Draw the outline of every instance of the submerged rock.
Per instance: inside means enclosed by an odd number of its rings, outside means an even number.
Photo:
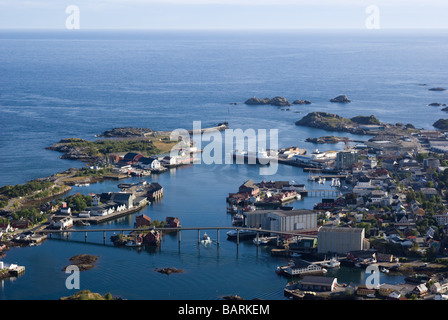
[[[444,91],[447,89],[440,87],[434,87],[436,88],[431,88],[427,90],[434,91]]]
[[[428,104],[428,106],[446,106],[446,104],[438,103],[435,102],[433,103]]]
[[[171,267],[166,267],[168,268],[164,268],[160,269],[157,268],[153,269],[157,272],[169,275],[169,274],[174,273],[183,273],[183,269],[179,269]]]

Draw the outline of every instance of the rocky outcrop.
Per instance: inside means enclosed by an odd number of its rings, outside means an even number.
[[[281,106],[279,107],[286,106],[291,106],[291,104],[286,98],[277,96],[278,97],[261,99],[254,97],[249,99],[245,101],[245,104],[250,105],[266,105]]]
[[[91,269],[95,266],[94,263],[97,262],[98,258],[97,256],[86,254],[80,254],[70,258],[71,264],[72,265],[76,265],[80,271],[85,271]],[[65,271],[67,267],[71,266],[70,265],[65,267],[61,270]]]
[[[340,95],[330,100],[330,102],[339,103],[349,103],[352,101],[345,95]]]
[[[303,100],[297,99],[299,100],[296,100],[292,103],[296,105],[311,104],[311,101],[309,100]]]
[[[114,128],[110,130],[108,130],[99,135],[99,137],[106,137],[110,138],[111,137],[123,138],[136,137],[141,137],[148,133],[154,132],[149,128],[140,128],[128,127],[124,127],[122,128]]]
[[[442,130],[448,130],[448,119],[440,119],[438,120],[432,125],[436,128]]]
[[[357,123],[351,119],[341,117],[341,116],[324,112],[311,112],[300,120],[295,122],[296,125],[304,126],[326,130],[331,131],[349,132],[349,133],[365,135],[366,131],[361,129]]]
[[[322,136],[324,137],[312,138],[308,138],[304,141],[318,144],[324,144],[328,143],[331,144],[335,144],[341,142],[343,142],[347,140],[348,139],[344,137],[326,136]]]

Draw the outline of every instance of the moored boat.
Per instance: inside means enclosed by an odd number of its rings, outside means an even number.
[[[256,236],[257,235],[257,231],[242,229],[240,230],[231,230],[227,232],[227,235],[228,239],[235,239],[238,237],[241,239],[248,238],[252,238]]]
[[[333,257],[329,261],[321,263],[320,265],[323,267],[328,268],[336,268],[340,267],[340,263],[337,259]]]

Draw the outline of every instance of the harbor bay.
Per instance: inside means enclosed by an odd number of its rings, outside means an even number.
[[[74,167],[84,167],[82,162],[59,159],[60,153],[44,149],[64,138],[75,137],[91,140],[100,133],[115,127],[126,126],[168,131],[177,128],[191,129],[192,122],[199,119],[208,127],[226,120],[231,128],[279,129],[279,147],[297,146],[309,151],[344,150],[344,141],[333,144],[312,144],[305,139],[329,135],[327,130],[297,126],[294,122],[313,111],[324,111],[349,117],[374,114],[384,123],[411,123],[417,127],[432,129],[432,124],[444,114],[439,108],[428,114],[427,104],[434,94],[418,83],[427,82],[435,86],[443,82],[444,72],[436,73],[430,65],[420,66],[418,53],[407,57],[390,72],[387,61],[393,57],[391,46],[398,37],[404,46],[414,48],[413,41],[418,41],[418,35],[388,35],[376,39],[383,51],[381,55],[372,57],[387,76],[387,81],[376,72],[348,77],[344,84],[334,81],[342,71],[323,66],[318,71],[296,62],[297,38],[286,36],[269,38],[267,46],[263,36],[241,36],[231,40],[221,33],[222,41],[207,42],[202,62],[210,67],[214,65],[207,57],[222,58],[224,47],[231,56],[242,53],[241,60],[230,71],[234,78],[223,77],[221,71],[227,68],[229,60],[218,66],[202,72],[193,72],[194,59],[178,74],[174,68],[168,76],[162,69],[171,65],[182,54],[171,51],[173,43],[183,43],[185,51],[197,54],[196,37],[181,39],[174,33],[169,43],[157,34],[144,35],[139,34],[106,42],[108,59],[98,65],[103,69],[94,74],[104,82],[94,84],[86,76],[88,61],[80,61],[74,79],[62,77],[57,91],[44,82],[37,86],[31,78],[27,91],[3,79],[0,102],[8,138],[3,138],[1,148],[6,158],[2,170],[2,185],[14,185]],[[223,230],[217,246],[215,230],[207,231],[213,242],[206,246],[198,242],[197,231],[183,231],[180,245],[176,233],[163,235],[160,247],[115,247],[109,239],[113,232],[108,233],[104,244],[103,234],[90,233],[86,240],[83,232],[52,237],[33,247],[15,247],[7,252],[4,261],[26,266],[26,273],[16,279],[2,281],[1,299],[56,299],[74,293],[65,287],[66,274],[61,269],[69,263],[69,258],[78,254],[91,254],[99,257],[94,269],[81,273],[81,287],[96,292],[112,294],[127,299],[219,299],[225,296],[237,295],[247,299],[257,298],[283,300],[287,279],[275,273],[277,267],[288,263],[289,257],[272,257],[269,247],[255,246],[252,241],[242,241],[239,245],[227,239]],[[222,164],[212,166],[202,163],[168,170],[162,173],[119,180],[105,180],[85,186],[74,186],[67,195],[112,192],[119,192],[118,183],[158,182],[164,189],[164,196],[135,213],[97,225],[75,226],[79,230],[133,228],[137,215],[144,214],[154,220],[162,220],[170,216],[178,217],[183,227],[203,227],[232,226],[232,215],[227,212],[226,195],[234,192],[246,181],[287,181],[305,185],[307,189],[332,189],[328,180],[325,185],[309,179],[310,174],[302,168],[279,163],[276,174],[267,176],[260,175],[259,165]],[[135,79],[122,69],[116,71],[127,75],[128,84],[117,75],[110,73],[110,64],[122,60],[114,51],[123,42],[161,59],[160,64],[146,64],[148,60],[134,52],[129,60],[137,61],[135,66],[128,66],[135,74],[142,65],[149,71],[157,69],[157,82],[148,74],[144,81]],[[279,94],[293,98],[311,99],[312,104],[291,106],[289,110],[270,105],[246,105],[242,103],[250,96],[275,96]],[[342,266],[337,270],[329,270],[328,276],[334,275],[340,283],[364,283],[365,277],[363,269]],[[296,70],[304,70],[308,82],[291,70],[279,79],[272,70],[266,74],[251,54],[268,56],[268,66],[284,68],[291,62]],[[72,43],[58,40],[59,35],[43,34],[42,46],[37,45],[37,58],[49,54],[44,45],[47,41],[56,41],[58,53],[73,50]],[[320,194],[310,195],[287,203],[295,209],[311,209],[323,199]],[[316,52],[322,57],[327,55],[328,36],[320,35],[317,47],[301,48],[308,56]],[[101,33],[83,47],[97,63],[97,40],[102,38]],[[15,69],[22,60],[13,58],[10,52],[1,51],[3,59],[12,63],[9,78],[14,79]],[[332,104],[328,101],[343,91],[353,100],[349,105]],[[355,141],[367,140],[371,137],[342,132],[330,132],[335,135]],[[404,276],[381,274],[381,280],[390,283],[404,283]],[[183,273],[166,275],[154,270],[168,267],[183,269]],[[359,43],[341,35],[352,49],[368,51],[370,46],[358,47]],[[316,75],[325,70],[329,76],[324,89],[318,86],[324,80]],[[422,68],[409,77],[405,70],[415,64]],[[353,60],[340,56],[341,63],[348,67]],[[287,53],[293,56],[285,60],[277,59],[278,55]],[[10,44],[10,34],[0,40]],[[19,44],[28,41],[16,35]],[[23,58],[27,58],[31,51],[22,52]],[[204,42],[211,35],[201,35]],[[170,55],[162,57],[162,53],[170,51]],[[440,57],[438,64],[447,63]],[[248,69],[237,69],[246,64]],[[120,78],[115,85],[110,81]],[[249,70],[258,70],[252,76]],[[422,56],[428,49],[421,49]],[[28,65],[32,72],[39,72]]]

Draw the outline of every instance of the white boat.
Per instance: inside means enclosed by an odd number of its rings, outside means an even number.
[[[340,267],[340,263],[336,258],[332,258],[327,262],[321,263],[321,266],[327,268],[336,268]]]
[[[207,244],[212,243],[212,242],[211,238],[206,234],[208,233],[204,233],[204,234],[201,241],[202,244]]]
[[[243,230],[231,230],[227,232],[227,235],[229,239],[236,239],[238,235],[240,239],[245,238],[252,238],[256,236],[257,234],[257,232],[256,231],[241,229]]]
[[[125,246],[130,247],[137,247],[142,245],[142,243],[135,240],[128,240],[125,245]]]
[[[269,243],[269,241],[266,237],[263,237],[259,238],[254,238],[253,241],[255,245],[265,245]]]

